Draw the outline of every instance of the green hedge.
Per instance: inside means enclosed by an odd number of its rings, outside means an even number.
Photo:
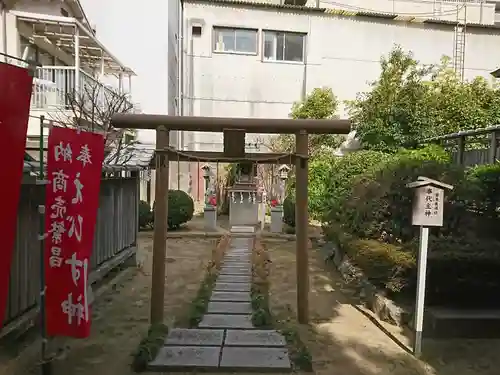
[[[437,237],[431,236],[429,240],[429,255],[427,267],[426,301],[428,305],[446,306],[452,308],[500,308],[500,300],[492,296],[498,295],[500,288],[500,278],[498,270],[500,266],[500,242],[495,240],[459,239],[447,237]],[[402,245],[386,243],[371,239],[358,239],[352,236],[336,235],[332,238],[337,244],[363,272],[372,284],[385,291],[391,297],[406,297],[413,300],[416,292],[416,281],[417,269],[415,244]]]
[[[178,229],[181,225],[186,223],[193,218],[194,210],[194,202],[192,198],[185,192],[181,190],[169,190],[168,197],[168,229],[173,230]],[[153,213],[154,211],[154,204],[153,206]]]
[[[413,191],[405,186],[422,175],[451,184],[455,189],[446,193],[443,228],[432,228],[429,249],[427,300],[429,304],[474,308],[499,307],[500,303],[491,297],[500,293],[500,235],[498,230],[500,222],[500,163],[466,169],[453,165],[445,151],[435,145],[418,150],[404,150],[392,155],[373,155],[373,160],[357,152],[331,164],[326,175],[320,177],[324,192],[315,193],[317,202],[325,202],[323,207],[318,203],[314,207],[324,219],[325,232],[330,239],[340,244],[358,266],[363,269],[374,284],[390,293],[414,293],[416,276],[415,262],[418,246],[418,229],[411,225]]]
[[[295,197],[290,195],[288,196],[287,196],[283,202],[283,222],[291,227],[295,228]]]
[[[151,227],[153,223],[153,215],[152,210],[148,202],[140,200],[139,205],[139,228],[142,230],[146,229]]]
[[[343,204],[351,190],[351,186],[355,178],[367,170],[387,159],[388,155],[380,152],[368,151],[360,151],[346,155],[345,157],[329,156],[324,156],[316,159],[311,162],[309,177],[309,208],[310,216],[319,220],[326,220],[333,217]]]

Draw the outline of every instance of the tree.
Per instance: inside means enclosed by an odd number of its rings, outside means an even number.
[[[339,103],[331,88],[315,88],[303,101],[294,103],[291,110],[290,117],[294,119],[328,119],[335,118]],[[328,134],[324,135],[318,135],[314,134],[309,136],[309,153],[312,157],[325,148],[329,149],[333,149],[339,146],[343,139],[337,135]],[[288,134],[284,134],[271,138],[266,146],[273,152],[294,152],[295,148],[295,135]]]
[[[364,149],[393,152],[402,147],[413,147],[426,138],[455,132],[461,130],[483,127],[498,123],[500,119],[500,92],[496,86],[489,84],[483,77],[478,77],[471,81],[462,82],[451,68],[449,58],[443,57],[439,65],[422,66],[413,56],[411,52],[407,52],[396,45],[387,56],[381,58],[381,72],[379,78],[371,84],[371,91],[359,93],[356,99],[348,102],[349,114]]]
[[[456,132],[461,130],[481,128],[497,124],[500,119],[500,92],[496,84],[491,84],[482,77],[477,77],[470,81],[461,82],[455,73],[450,67],[450,58],[444,57],[435,72],[430,85],[432,89],[430,99],[431,117],[433,121],[433,126],[437,133],[436,135],[441,135]]]
[[[111,119],[115,114],[132,112],[133,106],[129,99],[128,94],[120,93],[97,82],[86,82],[78,90],[74,90],[66,94],[64,107],[55,115],[57,122],[70,127],[74,127],[103,134],[105,141],[106,163],[111,164],[125,164],[132,156],[132,149],[135,130],[131,129],[115,129],[111,124]],[[129,139],[125,136],[130,135]]]
[[[394,151],[402,145],[414,145],[429,134],[429,108],[427,104],[431,89],[424,80],[432,71],[433,67],[421,67],[410,52],[405,52],[397,45],[386,57],[381,57],[381,72],[378,79],[370,84],[372,91],[359,93],[354,101],[347,102],[350,116],[363,148],[385,151]]]
[[[328,119],[335,118],[338,106],[338,100],[331,88],[315,88],[303,101],[294,103],[291,110],[290,117],[294,119]],[[331,152],[340,145],[343,139],[339,136],[330,134],[322,135],[313,134],[308,137],[309,147],[309,155],[313,158],[318,155],[323,151]],[[260,143],[264,144],[271,152],[282,153],[291,153],[295,152],[295,134],[282,134],[277,136],[269,138],[267,142],[261,139]],[[269,164],[261,164],[258,170],[258,177],[263,184],[266,191],[270,192],[273,196],[276,192],[274,187],[278,169],[275,165]],[[287,190],[289,188],[293,189],[293,172],[290,172],[288,179],[291,183],[287,185]]]

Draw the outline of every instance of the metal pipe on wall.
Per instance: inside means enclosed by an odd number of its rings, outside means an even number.
[[[76,93],[79,93],[80,85],[80,30],[78,26],[75,26],[74,44],[75,62],[75,89]]]
[[[7,62],[7,56],[4,56],[8,54],[7,47],[7,16],[6,18],[7,12],[7,8],[4,2],[5,1],[0,1],[1,14],[2,24],[2,53],[4,54],[3,58],[4,62]]]
[[[178,115],[183,116],[184,114],[184,76],[183,78],[184,70],[183,66],[184,62],[184,16],[183,1],[180,1],[179,4],[178,41]],[[184,149],[185,136],[184,131],[179,131],[179,149],[182,150]]]

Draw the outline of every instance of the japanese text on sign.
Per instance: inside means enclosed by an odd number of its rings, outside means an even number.
[[[92,247],[94,227],[97,213],[99,196],[99,185],[104,154],[103,137],[92,133],[79,133],[75,130],[54,127],[49,137],[48,174],[50,182],[47,188],[46,242],[47,288],[46,296],[47,310],[47,331],[49,335],[62,335],[76,337],[86,337],[89,333],[89,308],[87,298],[89,263]]]
[[[443,218],[443,205],[444,193],[443,189],[431,186],[426,186],[415,189],[415,194],[416,194],[412,220],[413,225],[426,226],[442,226]]]

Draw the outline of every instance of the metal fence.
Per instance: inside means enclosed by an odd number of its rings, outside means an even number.
[[[121,257],[126,252],[134,251],[137,243],[139,183],[137,177],[115,177],[101,180],[99,210],[95,230],[93,250],[91,260],[91,273],[88,278],[95,281],[97,272],[101,278],[107,269],[113,268],[106,265]],[[40,274],[40,262],[39,223],[38,204],[44,204],[44,186],[26,183],[22,187],[17,219],[17,229],[15,246],[11,269],[9,296],[4,330],[9,329],[9,323],[14,324],[37,307],[39,296]],[[0,336],[5,332],[0,331]]]
[[[424,143],[435,143],[444,146],[450,152],[453,161],[457,164],[464,166],[470,166],[496,163],[499,159],[500,153],[499,141],[500,137],[500,126],[496,125],[491,127],[464,131],[428,139]]]

